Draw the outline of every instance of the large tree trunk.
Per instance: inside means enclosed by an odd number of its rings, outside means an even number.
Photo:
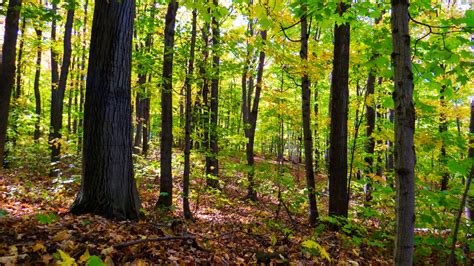
[[[311,126],[311,101],[310,80],[306,70],[303,74],[301,81],[302,95],[302,109],[303,131],[304,146],[305,166],[306,184],[308,191],[309,213],[309,221],[311,225],[315,225],[319,216],[317,208],[316,197],[313,162],[313,144]],[[301,21],[301,42],[300,55],[303,64],[308,64],[308,42],[309,36],[307,18],[307,8],[306,4],[302,4],[301,6],[303,14]]]
[[[219,101],[218,97],[219,87],[219,65],[220,61],[219,50],[219,27],[218,20],[214,14],[212,18],[212,71],[211,86],[210,109],[209,143],[210,153],[206,158],[206,165],[207,185],[214,188],[218,188],[219,183],[218,176],[218,136],[218,107]],[[213,3],[216,9],[218,6],[218,0],[213,0]]]
[[[41,29],[37,28],[35,29],[38,41],[37,52],[35,71],[34,85],[35,105],[35,111],[36,117],[34,135],[34,140],[38,140],[40,138],[41,134],[40,128],[41,116],[41,96],[39,88],[39,84],[41,71],[42,49],[41,43],[40,42],[42,39],[42,33]]]
[[[191,135],[192,109],[192,78],[194,70],[195,45],[196,41],[197,21],[197,11],[195,8],[192,13],[192,28],[189,59],[188,67],[188,71],[185,82],[186,95],[185,102],[185,122],[184,155],[184,161],[183,184],[183,207],[184,217],[187,219],[191,219],[192,215],[189,202],[190,164]]]
[[[414,170],[416,157],[415,156],[414,138],[415,122],[415,111],[412,98],[413,88],[413,75],[411,69],[408,0],[392,0],[392,18],[391,22],[393,50],[392,56],[394,72],[394,83],[395,89],[393,94],[395,110],[394,118],[395,144],[394,148],[396,185],[397,192],[396,201],[396,228],[394,258],[395,265],[412,265],[414,242],[415,200],[415,179]]]
[[[255,134],[258,111],[261,91],[263,84],[263,73],[265,61],[265,51],[261,50],[259,54],[259,61],[257,71],[257,82],[255,90],[255,94],[253,98],[252,108],[250,110],[250,105],[251,101],[248,101],[249,106],[247,106],[250,111],[248,114],[248,125],[245,127],[246,129],[248,141],[246,145],[246,156],[249,168],[248,177],[248,185],[247,198],[254,201],[257,200],[257,195],[255,189],[255,185],[254,176],[255,172],[254,157],[254,150]],[[267,30],[262,30],[260,34],[263,43],[267,42],[266,41],[267,35]],[[250,94],[250,87],[249,92]]]
[[[139,218],[140,202],[133,173],[132,152],[131,79],[131,67],[133,20],[135,13],[135,0],[99,0],[95,3],[87,78],[84,123],[83,172],[80,191],[70,210],[73,214],[92,213],[119,220]]]
[[[350,39],[350,25],[346,23],[347,24],[335,25],[335,32],[334,55],[333,66],[331,96],[330,106],[331,110],[330,140],[329,157],[329,215],[348,217],[348,205],[349,201],[348,197],[347,184],[347,129],[349,94],[348,85],[348,78]],[[348,8],[347,4],[340,2],[338,6],[338,12],[341,16]]]
[[[18,25],[22,0],[11,0],[9,1],[5,24],[5,28],[4,41],[2,49],[2,55],[0,73],[0,152],[0,167],[2,167],[5,154],[6,135],[7,131],[10,101],[13,88],[16,68],[15,64],[16,54],[16,46],[18,34]]]
[[[172,190],[173,186],[172,179],[172,150],[173,142],[172,127],[173,117],[172,94],[173,53],[174,45],[175,23],[178,4],[176,0],[172,0],[168,6],[165,22],[164,53],[163,64],[163,74],[162,72],[163,82],[161,96],[161,108],[162,112],[161,116],[162,120],[161,139],[160,148],[161,152],[160,157],[160,164],[161,168],[160,179],[160,195],[157,204],[158,206],[169,207],[172,205]]]
[[[72,51],[71,44],[72,28],[74,20],[74,5],[70,5],[68,8],[63,42],[64,51],[62,60],[61,71],[57,88],[53,88],[51,96],[51,107],[50,130],[49,138],[51,146],[51,165],[50,176],[57,176],[59,173],[59,166],[61,143],[62,134],[61,133],[62,127],[64,100],[65,93],[70,63],[71,65],[71,55]]]

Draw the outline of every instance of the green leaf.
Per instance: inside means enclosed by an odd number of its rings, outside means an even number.
[[[51,214],[37,214],[36,217],[39,222],[43,224],[50,224],[56,220],[57,219],[57,215],[53,213],[49,213]]]
[[[90,257],[87,262],[87,265],[90,266],[100,266],[107,265],[99,258],[101,257],[95,256],[90,256]]]

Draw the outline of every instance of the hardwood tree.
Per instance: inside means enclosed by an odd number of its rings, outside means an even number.
[[[315,225],[319,216],[317,208],[316,197],[313,162],[313,143],[311,127],[311,101],[310,80],[307,72],[305,69],[301,78],[302,100],[302,111],[303,131],[304,145],[305,167],[306,185],[308,190],[309,212],[309,220],[310,224]],[[310,32],[308,26],[308,12],[306,3],[301,3],[301,10],[302,14],[301,21],[300,57],[305,65],[308,63],[308,41]]]
[[[135,0],[97,0],[95,4],[93,20],[87,77],[84,122],[83,170],[80,190],[75,201],[71,207],[71,212],[75,214],[92,213],[119,220],[129,219],[133,220],[139,219],[141,206],[133,173],[132,152],[131,80],[131,65],[133,24],[135,13]]]
[[[5,23],[4,41],[2,49],[2,56],[0,64],[0,121],[0,167],[3,167],[3,163],[5,155],[5,148],[7,136],[7,130],[11,96],[14,84],[15,73],[16,67],[15,63],[16,55],[16,46],[18,34],[20,11],[22,0],[9,0]]]
[[[64,50],[62,59],[61,70],[57,87],[53,86],[51,94],[50,132],[49,139],[51,146],[51,163],[52,167],[50,171],[50,176],[57,176],[59,173],[59,164],[61,149],[61,140],[62,136],[61,132],[63,123],[63,115],[64,99],[68,76],[71,62],[72,46],[71,42],[73,22],[74,22],[75,4],[74,0],[70,0],[67,5],[67,15],[64,34],[63,45]],[[52,57],[54,56],[52,52]]]
[[[190,208],[189,200],[190,172],[190,158],[191,144],[192,102],[192,85],[194,69],[195,48],[197,31],[197,10],[193,8],[192,15],[192,20],[191,39],[187,75],[185,81],[185,91],[186,95],[185,102],[185,127],[184,150],[184,161],[183,184],[183,211],[185,219],[192,219],[192,214]]]
[[[219,95],[219,74],[220,54],[219,48],[220,46],[219,33],[220,35],[218,18],[216,15],[217,12],[213,12],[211,24],[212,32],[212,61],[211,82],[210,103],[209,107],[210,111],[209,118],[210,116],[209,125],[209,152],[206,156],[206,168],[207,184],[211,187],[218,188],[219,184],[218,175],[218,158],[217,158],[219,150],[218,145],[218,117]],[[215,9],[219,8],[218,0],[213,0],[213,5]]]
[[[168,6],[165,20],[163,65],[161,99],[161,121],[160,164],[161,169],[160,176],[160,194],[157,202],[157,206],[164,207],[170,207],[172,204],[173,185],[172,178],[172,156],[173,136],[172,132],[173,112],[172,98],[173,90],[172,84],[173,68],[173,56],[176,14],[178,8],[178,4],[176,0],[171,0]]]
[[[34,140],[38,140],[41,135],[40,125],[41,119],[41,94],[39,86],[41,70],[42,50],[42,43],[41,45],[42,37],[42,30],[38,27],[36,27],[35,30],[37,37],[37,49],[35,73],[34,84],[35,106],[35,111],[36,117],[34,135]]]
[[[394,90],[393,94],[394,104],[394,156],[396,183],[396,233],[395,238],[394,261],[395,265],[412,265],[413,261],[414,239],[415,205],[415,178],[414,169],[416,160],[414,142],[415,120],[415,110],[413,102],[413,91],[414,89],[411,63],[410,42],[409,25],[408,0],[392,0],[391,26],[392,34],[392,43],[393,47],[392,58],[394,73]]]
[[[334,35],[334,50],[333,69],[331,83],[330,108],[330,116],[331,120],[330,127],[330,135],[329,139],[330,143],[329,152],[329,215],[347,217],[349,204],[347,182],[347,130],[349,95],[348,83],[349,79],[349,62],[350,40],[350,24],[346,22],[335,26]],[[341,16],[346,12],[349,6],[345,3],[340,1],[337,8],[337,12]]]

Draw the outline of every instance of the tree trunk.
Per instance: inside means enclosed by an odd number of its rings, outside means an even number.
[[[331,95],[331,99],[330,103],[331,109],[330,142],[329,155],[329,215],[347,217],[348,213],[348,205],[349,201],[348,197],[347,184],[347,129],[349,94],[348,85],[348,80],[350,33],[350,24],[335,25],[335,37]],[[340,16],[349,8],[347,4],[339,2],[338,10]]]
[[[197,15],[197,11],[195,8],[192,13],[192,28],[189,58],[188,67],[188,71],[185,82],[186,95],[185,102],[185,122],[184,155],[184,162],[183,185],[183,207],[184,217],[191,220],[192,216],[189,203],[190,163],[191,135],[192,109],[192,80],[194,69],[195,45],[196,41]]]
[[[394,81],[395,89],[393,94],[395,110],[394,118],[395,144],[394,150],[396,185],[397,190],[396,203],[396,228],[394,258],[395,265],[412,265],[414,242],[415,198],[415,182],[414,170],[416,157],[415,156],[414,140],[415,120],[415,111],[412,99],[413,87],[413,75],[411,69],[408,0],[392,0],[392,18],[391,22],[393,51],[392,55],[394,74]]]
[[[219,101],[218,97],[219,87],[219,65],[220,59],[219,52],[219,28],[218,19],[214,14],[212,17],[212,50],[213,54],[212,59],[211,91],[210,104],[210,115],[209,138],[209,145],[211,154],[206,155],[206,165],[207,185],[214,188],[218,188],[219,183],[218,178],[218,138],[218,107]],[[218,6],[218,0],[213,0],[213,4],[216,9]]]
[[[132,152],[131,79],[131,67],[133,20],[135,13],[135,0],[99,0],[95,3],[87,78],[84,121],[84,138],[83,165],[81,189],[70,211],[75,214],[92,213],[104,216],[108,218],[122,220],[129,219],[134,220],[140,217],[140,202],[133,173]]]
[[[366,205],[372,198],[371,194],[372,184],[372,176],[375,172],[374,167],[374,160],[375,142],[372,133],[375,131],[376,113],[374,106],[374,101],[370,101],[368,105],[366,100],[366,114],[365,112],[367,126],[366,131],[367,143],[366,141],[365,150],[366,154],[365,161],[368,169],[367,173],[370,175],[366,176],[365,190],[366,192],[365,199]],[[372,69],[371,71],[370,69],[369,74],[367,81],[366,92],[366,99],[370,98],[374,99],[375,87],[375,77]]]
[[[147,97],[141,100],[143,105],[143,118],[142,127],[143,131],[142,136],[143,137],[142,144],[142,153],[145,158],[148,152],[149,145],[150,119],[150,97],[147,93]],[[151,80],[151,78],[149,78],[149,83]]]
[[[445,135],[447,133],[448,129],[447,119],[445,114],[446,108],[445,93],[446,85],[442,85],[440,92],[440,107],[442,108],[440,112],[439,123],[439,132],[441,136],[442,140],[442,144],[440,152],[440,158],[439,158],[441,174],[442,174],[441,185],[441,191],[448,190],[449,172],[447,169],[447,160],[446,147],[444,143]]]
[[[25,37],[26,19],[23,17],[21,25],[21,30],[20,28],[21,36],[18,52],[17,66],[16,73],[16,88],[14,94],[14,98],[17,99],[20,97],[21,93],[21,89],[22,81],[21,82],[22,74],[22,63],[23,57],[22,59],[24,47]]]
[[[41,96],[39,86],[41,70],[42,50],[42,46],[40,42],[42,41],[42,33],[41,29],[37,28],[35,29],[36,33],[38,42],[37,51],[36,63],[35,72],[34,84],[35,106],[35,111],[36,117],[34,135],[34,140],[38,140],[40,138],[41,134],[40,128],[41,116]]]
[[[16,66],[15,67],[16,51],[16,46],[18,34],[18,28],[21,4],[23,0],[10,0],[8,6],[5,22],[5,26],[4,41],[2,49],[2,58],[0,72],[0,151],[0,167],[2,167],[5,154],[5,146],[6,142],[9,111],[11,95],[13,90]]]
[[[64,52],[62,60],[61,71],[57,88],[53,88],[51,96],[51,107],[50,130],[49,138],[51,146],[51,165],[50,176],[59,176],[59,165],[61,144],[62,132],[61,134],[63,115],[63,105],[69,69],[71,62],[71,52],[72,54],[71,42],[72,28],[74,20],[74,4],[69,4],[68,8],[63,42]]]
[[[302,96],[302,111],[303,129],[304,147],[305,165],[306,185],[308,190],[309,212],[309,221],[311,225],[315,225],[319,216],[317,208],[313,162],[313,144],[311,126],[311,101],[310,80],[307,72],[304,72],[301,80]],[[308,41],[309,37],[307,17],[307,8],[306,4],[302,4],[301,7],[303,15],[301,19],[301,40],[300,57],[303,64],[308,64]]]
[[[259,60],[257,74],[257,82],[255,90],[255,94],[253,98],[253,103],[252,108],[250,112],[248,112],[248,125],[245,127],[246,129],[248,141],[246,145],[246,156],[249,168],[248,177],[248,189],[246,198],[255,201],[257,200],[257,195],[255,190],[254,173],[255,175],[254,154],[254,150],[255,134],[258,111],[261,91],[263,84],[263,73],[265,61],[265,51],[261,50],[259,54]],[[262,43],[266,43],[267,31],[262,29],[261,34]],[[250,110],[250,106],[247,106],[249,110]],[[251,100],[247,103],[250,104]],[[250,87],[249,92],[250,94]]]
[[[88,7],[88,0],[85,0],[84,7],[84,18],[82,27],[82,40],[81,63],[81,73],[80,77],[79,96],[79,115],[78,128],[83,129],[83,116],[84,98],[85,100],[84,93],[84,89],[86,82],[85,69],[86,55],[87,39],[86,35],[87,31]],[[80,151],[82,147],[82,132],[83,131],[79,130],[78,139],[78,151]]]
[[[164,53],[163,64],[163,71],[162,75],[163,79],[163,85],[161,95],[161,108],[162,112],[161,116],[162,120],[162,124],[160,150],[161,150],[160,161],[161,170],[160,177],[160,195],[156,206],[164,207],[168,207],[172,206],[172,190],[173,186],[172,179],[172,150],[173,142],[172,127],[173,117],[172,94],[173,53],[174,45],[175,24],[176,14],[179,5],[176,0],[172,0],[168,5],[165,21]]]

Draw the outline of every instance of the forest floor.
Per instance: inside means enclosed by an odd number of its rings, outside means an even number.
[[[258,202],[248,202],[239,191],[246,191],[236,181],[243,176],[224,175],[220,183],[224,184],[222,191],[195,190],[191,205],[194,217],[192,221],[183,221],[180,194],[181,175],[175,175],[175,209],[165,213],[154,210],[159,185],[150,176],[141,181],[139,192],[146,218],[137,222],[108,220],[99,216],[89,215],[76,216],[68,213],[68,208],[74,199],[79,187],[78,175],[66,174],[62,177],[53,179],[19,169],[0,172],[0,258],[0,264],[45,264],[62,263],[66,265],[77,264],[100,265],[101,260],[107,264],[125,264],[142,265],[160,263],[185,265],[206,264],[254,264],[258,263],[287,264],[305,264],[379,265],[392,264],[390,240],[384,246],[374,246],[363,244],[354,244],[351,239],[358,234],[330,232],[322,225],[313,228],[308,226],[306,213],[293,211],[277,200],[276,196],[261,196]],[[296,179],[304,181],[304,166],[295,164],[291,172]],[[327,198],[321,195],[318,206],[326,206]],[[202,180],[195,178],[191,184],[197,188]],[[327,181],[321,177],[316,180],[321,184]],[[140,239],[142,243],[129,243]],[[369,233],[377,228],[368,228]],[[319,213],[327,213],[323,208]],[[256,161],[263,163],[261,158]]]

